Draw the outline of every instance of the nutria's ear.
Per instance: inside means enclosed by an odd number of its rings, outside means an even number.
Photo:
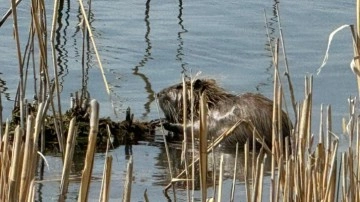
[[[202,80],[198,79],[193,83],[193,89],[196,90],[201,90],[203,88],[203,84]]]

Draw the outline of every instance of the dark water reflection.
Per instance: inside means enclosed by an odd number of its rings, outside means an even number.
[[[56,30],[55,45],[55,49],[57,53],[57,59],[58,71],[59,83],[60,91],[62,91],[65,79],[65,78],[69,73],[68,64],[69,60],[68,59],[69,55],[68,50],[66,47],[68,41],[67,30],[69,26],[69,22],[70,14],[69,16],[70,8],[70,0],[66,1],[64,0],[59,2],[59,9],[58,13],[57,24],[58,26]],[[65,11],[64,8],[64,4],[66,4],[65,7]]]
[[[179,0],[179,7],[178,22],[180,29],[180,30],[178,33],[178,46],[176,58],[181,64],[182,72],[183,73],[186,75],[189,70],[188,69],[187,64],[184,59],[184,53],[183,48],[184,44],[183,35],[187,33],[187,31],[184,25],[184,21],[182,17],[183,15],[183,1],[181,0]]]
[[[265,50],[267,51],[267,55],[270,57],[269,64],[267,68],[265,68],[265,73],[268,77],[267,76],[266,82],[262,82],[260,83],[256,86],[256,90],[261,92],[261,87],[264,86],[271,85],[273,81],[273,59],[272,59],[275,48],[274,46],[276,39],[280,37],[279,35],[278,28],[278,16],[279,18],[277,11],[279,2],[276,0],[274,0],[274,3],[269,17],[266,12],[268,11],[264,10],[264,14],[266,22],[266,23],[265,27],[268,39],[265,43]]]
[[[1,77],[2,73],[0,71],[0,96],[3,95],[4,95],[6,99],[10,101],[10,95],[11,94],[7,93],[7,89],[8,89],[6,85],[6,81],[2,80]]]
[[[148,100],[144,105],[145,112],[141,115],[144,117],[148,117],[147,116],[150,112],[150,107],[151,103],[155,100],[154,92],[152,89],[152,87],[148,77],[144,74],[140,72],[141,68],[145,67],[147,62],[152,59],[151,56],[151,48],[152,48],[151,44],[150,35],[151,31],[150,22],[150,0],[147,0],[145,6],[145,16],[144,20],[146,25],[145,40],[146,46],[144,55],[141,61],[134,67],[133,72],[134,75],[138,76],[144,81],[145,85],[145,89],[148,94],[147,98]]]

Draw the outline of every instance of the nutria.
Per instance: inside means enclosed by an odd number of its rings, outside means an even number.
[[[209,79],[199,79],[193,82],[194,108],[194,130],[197,135],[199,131],[199,106],[200,94],[204,93],[207,101],[208,115],[207,123],[208,125],[208,137],[217,137],[230,128],[239,120],[243,120],[250,121],[256,128],[259,133],[264,139],[267,145],[271,148],[272,134],[272,121],[273,101],[260,94],[251,93],[247,93],[240,95],[235,95],[227,92],[216,84],[215,80]],[[183,135],[183,96],[182,83],[180,83],[161,90],[157,95],[160,107],[164,113],[167,122],[163,125],[166,130]],[[223,141],[222,145],[227,147],[236,145],[237,141],[241,147],[248,139],[252,141],[253,132],[251,128],[242,124],[237,127],[228,138]],[[289,136],[292,125],[286,113],[282,110],[282,132],[284,137]],[[190,116],[190,96],[187,96],[187,107],[188,115],[187,134],[190,134],[191,129]],[[191,86],[190,85],[190,80],[186,82],[188,93]]]

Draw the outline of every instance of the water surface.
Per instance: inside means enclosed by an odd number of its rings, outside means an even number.
[[[115,120],[124,120],[126,107],[131,107],[136,119],[148,121],[159,117],[155,99],[155,93],[170,85],[181,81],[182,72],[194,75],[201,71],[200,77],[215,78],[222,87],[236,94],[248,91],[262,93],[269,97],[272,97],[272,63],[265,26],[264,13],[266,12],[271,41],[279,36],[277,18],[274,9],[278,2],[273,1],[203,1],[130,1],[100,0],[92,2],[91,22],[93,32],[105,71],[106,77],[111,89],[111,95],[107,94],[93,50],[89,45],[82,66],[82,30],[77,26],[81,20],[77,1],[64,1],[61,7],[56,38],[56,43],[63,110],[69,107],[70,93],[83,90],[99,101],[101,106],[101,116],[109,116]],[[330,32],[343,24],[352,24],[355,20],[355,2],[327,0],[313,1],[284,1],[279,4],[282,29],[285,43],[288,62],[298,102],[303,99],[304,77],[315,73],[322,61]],[[341,135],[341,119],[348,113],[347,98],[351,95],[356,95],[356,80],[348,66],[352,57],[352,41],[350,31],[346,30],[336,35],[333,42],[328,63],[320,75],[314,75],[313,103],[314,109],[314,133],[317,133],[320,104],[331,104],[333,112],[334,132]],[[161,146],[150,146],[145,143],[133,147],[135,174],[133,183],[133,192],[132,201],[143,201],[142,194],[146,188],[150,201],[163,201],[162,188],[169,180],[166,160]],[[1,54],[0,75],[0,88],[4,107],[3,114],[9,118],[18,83],[18,68],[15,44],[12,34],[12,22],[10,18],[0,29],[0,50]],[[115,202],[121,198],[125,174],[126,160],[123,146],[112,151],[114,159],[111,199]],[[22,50],[25,47],[29,25],[29,2],[22,2],[18,7]],[[39,202],[57,198],[53,194],[57,187],[57,183],[44,183],[39,192]],[[61,174],[61,162],[59,158],[49,156],[50,170],[46,170],[44,178],[55,178]],[[96,157],[94,175],[100,177],[103,167],[104,155],[99,153]],[[98,197],[100,182],[95,180],[90,195],[94,200]],[[26,98],[31,100],[34,94],[33,81],[29,79]],[[71,185],[69,197],[74,199],[78,190],[78,183]],[[3,3],[0,7],[0,13],[5,13],[9,5]],[[48,14],[52,13],[52,2],[47,2]],[[284,71],[284,60],[280,59],[281,70]],[[244,197],[244,192],[239,190],[238,194]],[[244,189],[239,180],[239,189]],[[178,197],[185,199],[185,195]]]

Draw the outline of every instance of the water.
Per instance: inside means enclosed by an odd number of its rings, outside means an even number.
[[[181,73],[185,71],[194,75],[200,71],[202,77],[214,78],[226,89],[237,94],[246,91],[264,93],[267,97],[272,97],[272,68],[264,21],[264,9],[267,13],[271,40],[278,36],[277,19],[274,15],[274,1],[196,1],[106,1],[100,0],[92,2],[91,22],[94,35],[111,91],[111,97],[107,93],[93,51],[85,57],[85,74],[81,69],[82,33],[78,26],[80,19],[77,1],[64,1],[57,31],[56,46],[60,71],[61,93],[63,110],[69,108],[69,94],[85,88],[92,97],[98,100],[101,106],[100,112],[101,116],[109,116],[115,120],[123,120],[126,108],[131,107],[136,119],[147,121],[158,118],[158,111],[153,95],[163,88],[181,80]],[[355,2],[326,0],[316,1],[284,1],[279,4],[282,27],[290,70],[298,102],[303,99],[304,75],[314,74],[322,62],[329,33],[343,24],[351,24],[355,22]],[[316,134],[321,103],[331,104],[333,112],[334,132],[341,135],[341,120],[347,113],[347,98],[351,95],[356,95],[356,80],[348,65],[353,56],[350,30],[344,30],[335,36],[327,65],[320,75],[314,75],[313,103],[314,109],[314,130]],[[164,201],[161,190],[168,179],[168,172],[161,147],[143,144],[134,147],[134,161],[135,174],[133,191],[140,194],[132,196],[133,201],[141,201],[143,192],[147,189],[150,201]],[[18,68],[15,44],[12,34],[12,22],[10,18],[0,29],[0,51],[1,55],[0,76],[0,88],[3,92],[4,117],[9,117],[16,91],[18,80]],[[126,162],[122,146],[112,151],[115,156],[111,194],[111,200],[120,199]],[[29,2],[22,2],[18,7],[22,50],[25,48],[29,26]],[[61,171],[58,157],[49,157],[51,166],[44,177],[59,176]],[[53,193],[57,188],[57,182],[43,187],[40,200],[54,199]],[[101,176],[104,155],[99,153],[96,157],[94,176]],[[94,182],[90,196],[96,199],[100,182]],[[32,99],[34,92],[30,78],[26,98]],[[51,2],[47,2],[48,13],[50,26],[52,9]],[[1,2],[0,13],[5,13],[9,4]],[[75,194],[77,190],[77,183],[71,187],[70,192]],[[284,61],[280,60],[280,64],[283,72]],[[84,73],[86,80],[81,80]],[[77,197],[70,194],[73,199]]]

